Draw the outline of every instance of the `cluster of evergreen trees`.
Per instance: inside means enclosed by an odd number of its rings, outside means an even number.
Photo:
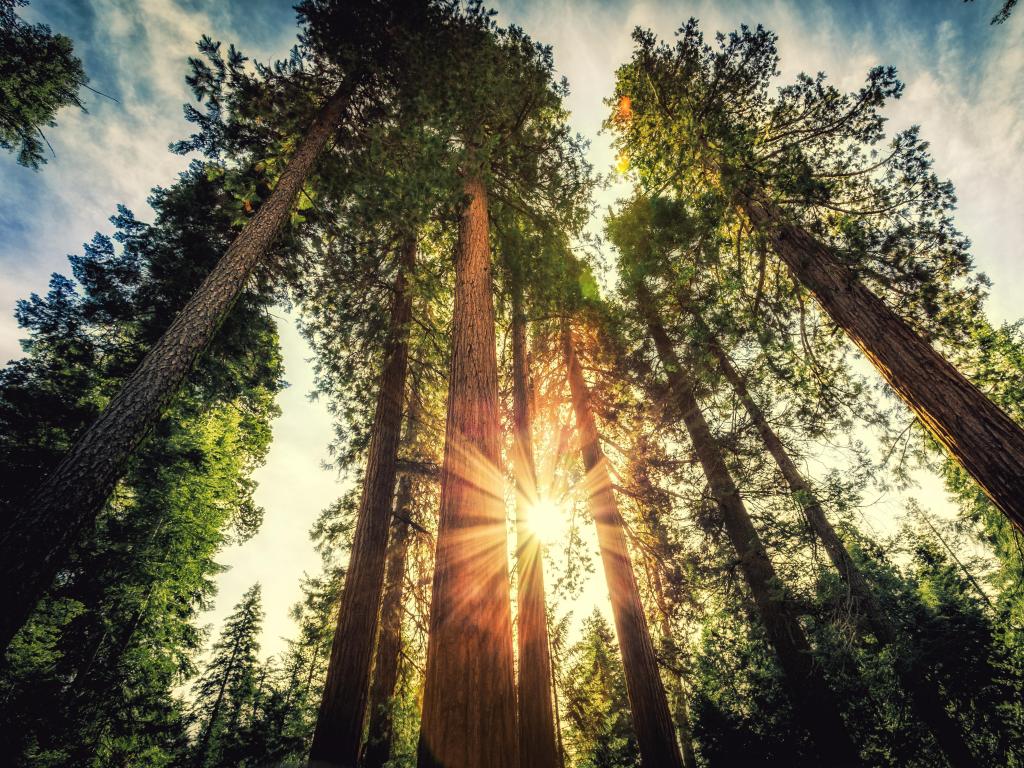
[[[552,52],[475,1],[303,0],[299,43],[286,61],[261,66],[205,37],[187,79],[199,102],[185,110],[196,131],[173,149],[199,156],[171,187],[153,190],[151,224],[122,207],[48,290],[18,304],[25,356],[0,371],[0,573],[3,579],[0,752],[20,766],[581,766],[1024,766],[1024,653],[1021,538],[1024,521],[1024,339],[1019,323],[996,328],[984,316],[986,284],[951,216],[956,199],[915,128],[889,137],[881,110],[903,90],[892,68],[876,67],[854,94],[805,74],[779,89],[776,36],[758,26],[705,41],[697,21],[685,23],[672,45],[638,29],[632,58],[618,69],[606,124],[634,190],[603,221],[615,264],[604,263],[585,236],[597,179],[569,122]],[[335,463],[357,481],[312,530],[322,562],[293,611],[297,633],[281,657],[262,659],[260,585],[247,592],[210,644],[196,621],[213,594],[220,547],[252,536],[261,523],[251,473],[266,457],[283,371],[271,306],[292,302],[314,353],[318,386],[336,419]],[[0,1],[4,40],[29,62],[43,43],[59,46],[66,64],[47,72],[17,67],[46,94],[2,115],[0,143],[32,167],[43,161],[34,134],[85,82],[65,40],[16,19],[13,0]],[[864,495],[921,467],[941,475],[962,513],[951,525],[913,503],[894,536],[879,537],[857,525]],[[590,570],[605,575],[613,622],[596,612],[575,629],[571,608]],[[567,513],[564,539],[542,543],[539,516]],[[888,448],[880,464],[861,443],[865,435]],[[807,473],[808,458],[836,465],[820,478]]]

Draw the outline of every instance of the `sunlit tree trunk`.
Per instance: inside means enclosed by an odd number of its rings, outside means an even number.
[[[588,390],[568,322],[564,320],[561,333],[563,353],[576,419],[576,426],[587,476],[585,483],[589,495],[588,502],[596,524],[601,555],[611,600],[617,635],[624,668],[631,713],[643,764],[647,768],[682,768],[683,764],[656,656],[627,546],[623,523],[614,494],[606,459],[602,450]]]
[[[747,216],[767,237],[796,280],[808,288],[835,323],[842,328],[934,436],[1016,526],[1024,532],[1024,429],[995,405],[842,264],[833,250],[800,226],[788,223],[781,210],[765,198],[749,197],[741,203]]]
[[[4,584],[0,621],[0,650],[5,649],[52,581],[76,541],[90,527],[124,471],[129,460],[214,335],[292,211],[294,201],[321,152],[342,119],[348,100],[348,90],[345,86],[326,101],[281,176],[272,194],[251,218],[206,279],[93,424],[81,436],[11,524],[0,544],[0,583]]]
[[[409,523],[412,501],[412,477],[407,473],[400,478],[396,500],[397,515],[393,521],[387,559],[386,583],[381,607],[380,626],[369,699],[368,732],[362,759],[362,768],[382,768],[389,759],[394,739],[394,726],[392,703],[398,678],[402,639],[402,622],[406,558],[409,540]]]
[[[719,369],[743,405],[758,432],[767,451],[773,458],[810,527],[821,542],[830,560],[849,590],[858,610],[867,620],[868,626],[883,647],[897,645],[899,638],[897,629],[877,600],[864,574],[857,566],[839,535],[828,519],[810,484],[800,471],[749,391],[745,381],[732,364],[727,354],[697,313],[693,317]],[[897,657],[895,665],[914,712],[927,727],[954,768],[969,768],[978,764],[967,743],[963,727],[945,708],[941,692],[924,670]]]
[[[422,716],[417,763],[422,767],[453,768],[515,768],[519,766],[503,471],[501,467],[494,310],[489,235],[487,191],[481,179],[472,176],[464,182],[468,202],[460,220],[455,263],[455,287],[448,408]]]
[[[406,384],[408,352],[408,328],[411,318],[412,299],[408,281],[415,264],[416,240],[412,237],[402,246],[399,269],[395,281],[389,325],[389,338],[370,437],[367,464],[350,557],[340,600],[339,614],[330,656],[326,681],[310,753],[310,766],[356,768],[363,729],[374,644],[383,588]]]
[[[518,703],[521,768],[559,768],[559,757],[556,743],[552,694],[551,663],[548,634],[541,544],[530,524],[531,508],[538,498],[533,450],[526,329],[526,319],[522,304],[521,285],[513,284],[511,290],[512,316],[512,358],[514,439],[513,464],[516,492],[518,592],[518,657],[519,679]]]
[[[707,478],[711,492],[717,503],[728,538],[736,552],[740,567],[748,584],[759,617],[784,673],[788,691],[797,711],[799,721],[808,728],[825,763],[830,766],[855,766],[860,764],[858,751],[848,733],[834,698],[813,659],[809,642],[789,602],[785,598],[773,566],[751,520],[722,454],[698,405],[692,385],[685,373],[657,313],[653,298],[642,285],[636,285],[637,304],[646,322],[696,454]]]

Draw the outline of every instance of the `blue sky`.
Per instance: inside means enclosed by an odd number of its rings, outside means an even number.
[[[503,22],[517,22],[536,38],[554,46],[556,65],[573,88],[568,104],[576,130],[592,139],[591,160],[603,172],[614,162],[605,137],[597,135],[616,66],[629,57],[631,28],[642,24],[667,37],[689,16],[698,17],[707,33],[760,22],[779,34],[784,80],[801,71],[824,71],[843,88],[857,88],[872,64],[895,64],[907,85],[905,96],[889,112],[894,130],[916,123],[932,144],[938,172],[954,181],[960,197],[959,226],[972,238],[976,262],[994,281],[990,311],[997,321],[1021,317],[1024,168],[1024,9],[999,27],[987,23],[1000,4],[997,0],[860,0],[849,2],[786,0],[675,2],[508,0],[495,3]],[[78,252],[94,231],[109,231],[107,219],[121,201],[145,219],[150,213],[145,201],[151,186],[171,184],[188,159],[169,154],[167,144],[189,133],[180,106],[191,98],[183,77],[195,42],[204,32],[262,61],[285,55],[295,39],[294,13],[288,0],[34,0],[25,15],[73,38],[94,87],[119,99],[118,104],[86,92],[89,113],[64,112],[47,135],[57,155],[39,174],[17,166],[11,156],[0,156],[0,358],[18,356],[18,331],[11,315],[16,299],[44,289],[51,271],[66,271],[66,254]],[[262,580],[268,617],[264,652],[278,652],[291,629],[286,609],[297,598],[300,573],[319,567],[306,533],[315,517],[341,490],[332,472],[320,468],[331,436],[326,410],[306,397],[311,388],[307,350],[285,314],[280,312],[287,378],[292,385],[282,396],[283,415],[275,424],[275,440],[267,466],[260,470],[258,500],[267,509],[264,530],[246,546],[233,548],[221,558],[232,568],[220,578],[221,594],[209,619],[216,622],[254,580]],[[866,512],[866,522],[884,530],[896,502]],[[602,208],[626,192],[618,186],[601,194]],[[931,503],[941,507],[941,494],[932,486],[925,492]],[[600,596],[599,584],[588,592]]]

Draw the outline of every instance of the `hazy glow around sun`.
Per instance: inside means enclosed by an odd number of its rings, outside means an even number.
[[[531,506],[529,516],[529,526],[531,530],[545,546],[556,543],[567,534],[567,519],[565,507],[556,501],[542,496]]]

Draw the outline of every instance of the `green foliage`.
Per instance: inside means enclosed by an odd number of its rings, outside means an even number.
[[[281,365],[274,322],[266,315],[267,296],[251,290],[237,304],[218,338],[135,458],[90,535],[80,542],[49,593],[12,646],[0,684],[6,701],[2,723],[3,751],[18,764],[35,765],[161,765],[180,752],[185,738],[182,711],[170,692],[189,675],[202,638],[193,621],[213,593],[217,551],[227,540],[249,538],[259,526],[263,511],[253,503],[252,471],[263,461],[270,442],[270,421],[277,412],[274,395],[281,385]],[[54,275],[49,295],[20,302],[17,319],[30,333],[24,344],[26,356],[0,372],[0,453],[3,469],[0,500],[4,517],[12,514],[104,404],[208,270],[233,235],[222,189],[194,167],[173,187],[154,192],[155,223],[146,225],[122,207],[114,218],[115,237],[97,235],[71,263],[75,280]]]
[[[45,155],[47,142],[42,128],[56,126],[55,116],[64,107],[73,106],[85,109],[78,95],[81,87],[88,82],[79,59],[73,56],[73,42],[61,34],[53,34],[48,26],[41,24],[27,24],[16,15],[14,8],[27,5],[27,0],[0,0],[0,148],[17,153],[17,163],[37,170],[47,162]]]
[[[580,640],[569,649],[559,679],[562,692],[565,746],[572,757],[572,764],[580,768],[631,768],[639,765],[639,750],[632,727],[626,693],[624,672],[611,628],[596,608],[594,613],[585,620]]]
[[[253,725],[265,674],[259,668],[259,634],[264,616],[261,603],[261,589],[258,582],[248,590],[225,621],[219,637],[212,647],[210,661],[192,687],[193,699],[191,718],[200,732],[187,763],[202,768],[215,768],[245,765],[247,754],[255,745],[249,732]]]

